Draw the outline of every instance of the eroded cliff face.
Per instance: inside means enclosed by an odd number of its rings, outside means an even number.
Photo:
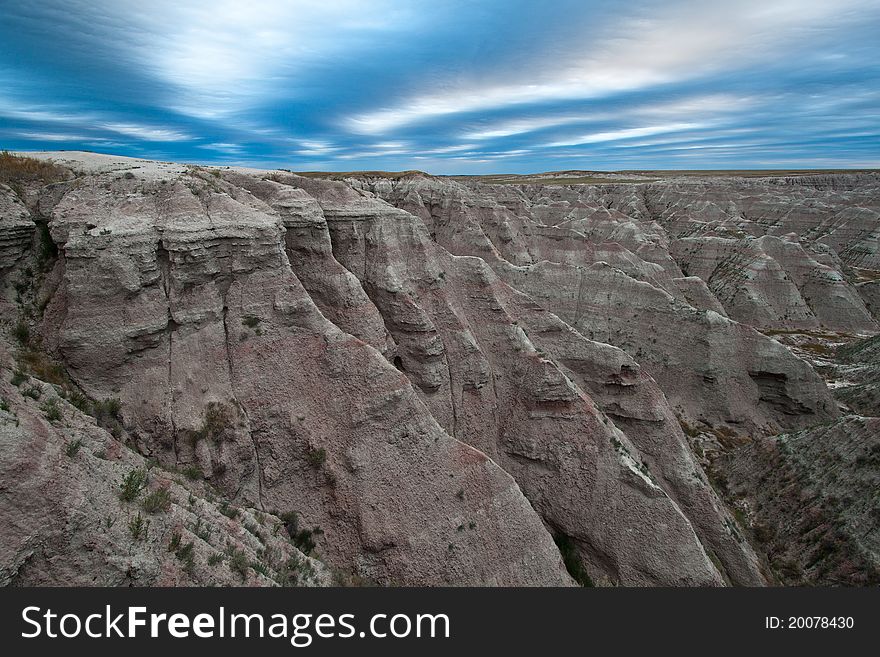
[[[769,572],[707,478],[683,430],[696,423],[742,434],[763,435],[835,418],[839,408],[814,370],[782,344],[735,320],[745,311],[719,294],[710,274],[691,269],[665,214],[644,219],[645,199],[626,189],[480,185],[422,176],[328,180],[278,172],[199,168],[121,158],[67,154],[76,177],[29,193],[29,207],[4,188],[0,272],[5,290],[4,318],[29,326],[31,336],[5,337],[3,396],[18,415],[40,413],[12,373],[31,362],[31,378],[53,378],[33,364],[35,351],[56,364],[65,379],[54,387],[69,398],[74,390],[93,400],[119,399],[119,426],[92,428],[113,450],[85,444],[78,458],[90,466],[57,483],[58,492],[95,486],[112,504],[119,504],[113,468],[148,460],[154,472],[191,495],[224,499],[275,520],[300,559],[297,528],[314,528],[315,554],[343,580],[385,584],[562,585],[581,583],[640,585],[764,584]],[[851,330],[875,328],[859,292],[834,270],[836,251],[820,256],[776,237],[754,240],[780,264],[801,299],[813,294],[834,297],[827,305],[810,304],[809,327],[835,316]],[[62,418],[4,427],[5,435],[56,460],[86,416],[65,401]],[[49,581],[55,571],[33,566],[20,545],[40,545],[45,563],[59,557],[32,521],[1,549],[9,580]],[[18,488],[3,493],[7,505],[38,485],[37,475],[3,464]],[[286,580],[285,552],[264,569],[267,582]],[[44,224],[58,256],[37,256]],[[325,566],[315,562],[313,582],[329,582]],[[762,281],[753,288],[775,295],[778,287]],[[64,498],[85,517],[98,512]],[[122,544],[110,542],[105,552],[125,554]],[[189,577],[208,556],[198,552]]]

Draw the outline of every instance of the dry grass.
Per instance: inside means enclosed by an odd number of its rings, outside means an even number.
[[[424,172],[416,170],[410,170],[397,172],[381,171],[375,171],[330,172],[311,171],[301,172],[294,172],[299,176],[311,178],[315,178],[337,180],[342,180],[346,178],[374,178],[397,179],[413,176],[433,177]]]
[[[44,183],[48,183],[66,180],[69,176],[69,170],[51,161],[16,155],[3,150],[0,154],[0,182],[11,184],[39,181]]]

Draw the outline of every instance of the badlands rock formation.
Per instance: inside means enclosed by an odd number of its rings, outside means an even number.
[[[0,187],[0,283],[2,287],[2,415],[0,574],[7,583],[79,582],[148,584],[205,583],[313,584],[370,582],[386,585],[762,585],[780,578],[750,519],[737,518],[727,504],[744,500],[741,488],[717,483],[722,471],[748,490],[752,473],[729,449],[819,424],[849,422],[818,372],[773,331],[877,332],[868,282],[877,263],[878,177],[867,175],[766,179],[704,179],[565,185],[513,180],[501,185],[412,174],[323,176],[181,165],[79,153],[40,154],[71,171],[55,178]],[[144,473],[145,485],[126,495],[131,472]],[[725,442],[709,461],[706,441]],[[145,535],[135,531],[138,517],[151,523]]]

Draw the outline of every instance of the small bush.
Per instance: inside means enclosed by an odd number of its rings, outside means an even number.
[[[33,399],[36,400],[40,399],[42,392],[41,387],[34,385],[32,385],[22,391],[24,395]]]
[[[67,401],[84,413],[90,413],[92,405],[89,399],[82,393],[77,390],[73,390],[67,392]]]
[[[47,420],[51,422],[56,422],[62,420],[62,414],[60,408],[58,407],[55,399],[50,399],[42,404],[42,409]]]
[[[120,498],[124,501],[130,502],[135,500],[146,485],[148,476],[147,471],[139,468],[131,471],[124,477],[120,486],[121,490],[120,494]]]
[[[316,546],[314,537],[323,534],[323,530],[319,527],[315,527],[311,529],[299,529],[299,518],[297,512],[289,512],[280,516],[284,522],[292,543],[302,552],[307,555],[311,554]]]
[[[297,555],[293,555],[283,566],[278,569],[278,583],[283,586],[295,586],[306,582],[315,577],[315,572],[313,567],[309,561]]]
[[[172,502],[172,496],[170,492],[167,488],[160,488],[146,496],[143,501],[142,506],[145,511],[152,514],[160,512],[166,512],[170,509]]]
[[[184,467],[181,473],[189,479],[195,481],[202,478],[202,474],[201,469],[195,464]]]
[[[261,321],[261,318],[251,315],[245,315],[242,320],[242,324],[247,327],[252,329],[257,327]]]
[[[4,398],[0,396],[0,411],[7,412],[9,412],[10,408],[8,401]]]
[[[27,349],[20,357],[26,368],[32,375],[46,382],[57,385],[67,387],[70,383],[69,378],[63,366],[59,363],[51,359],[45,352],[35,349]]]
[[[70,442],[66,445],[65,451],[67,456],[71,458],[75,457],[79,451],[83,443],[83,439],[77,439]]]
[[[146,537],[149,524],[149,520],[144,519],[139,511],[136,516],[129,521],[129,529],[132,539],[136,541]]]
[[[215,553],[208,557],[207,562],[209,566],[215,566],[223,561],[223,556],[219,553]]]
[[[16,324],[13,330],[13,337],[23,346],[27,346],[30,341],[30,329],[28,324],[23,320],[19,320]]]
[[[243,551],[231,547],[228,554],[229,556],[229,566],[232,571],[239,574],[244,582],[247,579],[248,571],[250,567],[250,563]]]
[[[121,420],[121,401],[117,398],[105,398],[104,400],[96,401],[93,406],[94,415],[100,425],[101,420],[111,418],[117,420]]]
[[[265,577],[270,578],[270,572],[269,568],[265,565],[258,561],[251,561],[250,566],[255,572]]]
[[[307,459],[310,465],[317,468],[322,466],[326,461],[327,454],[325,448],[320,448],[316,449],[309,449],[307,455]]]
[[[218,440],[222,438],[226,431],[231,425],[231,419],[228,411],[223,404],[216,402],[209,402],[205,411],[202,427],[193,435],[196,441],[203,439],[211,439]]]
[[[20,369],[16,369],[13,373],[11,380],[11,384],[17,387],[28,380],[28,375]]]
[[[224,500],[220,505],[218,509],[222,515],[234,520],[239,516],[239,510],[230,506],[228,501]]]
[[[92,403],[92,414],[95,418],[98,425],[111,433],[114,437],[118,438],[121,434],[122,430],[121,403],[119,399],[115,398],[106,398]]]

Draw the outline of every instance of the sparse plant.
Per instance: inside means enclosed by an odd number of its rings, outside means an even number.
[[[149,513],[153,514],[161,512],[166,512],[170,509],[172,502],[172,496],[170,490],[166,488],[159,488],[146,496],[142,503],[143,509]]]
[[[215,553],[208,557],[207,562],[209,566],[215,566],[223,561],[223,555],[219,553]]]
[[[13,328],[13,337],[23,346],[27,346],[30,342],[30,328],[26,321],[20,319]]]
[[[202,426],[194,435],[195,440],[208,439],[220,440],[231,425],[231,420],[229,412],[223,404],[216,402],[210,402],[207,406],[205,412]]]
[[[8,184],[33,181],[41,181],[45,183],[56,182],[68,178],[68,172],[65,168],[56,164],[51,160],[43,160],[31,157],[16,155],[4,150],[0,154],[0,181]]]
[[[67,401],[84,413],[89,413],[91,409],[91,402],[85,395],[77,390],[72,390],[67,392]]]
[[[253,315],[245,315],[242,320],[242,324],[247,327],[252,329],[257,327],[261,323],[261,318]]]
[[[121,401],[117,398],[104,398],[106,399],[96,401],[91,406],[91,413],[96,420],[98,425],[111,433],[116,438],[120,438],[123,428],[121,410]]]
[[[293,555],[277,570],[277,581],[282,586],[294,586],[307,582],[314,577],[315,573],[313,566],[308,560],[298,555]]]
[[[139,511],[136,516],[132,517],[129,523],[129,529],[132,539],[136,541],[146,537],[149,525],[149,520],[145,520],[141,513]]]
[[[218,509],[221,514],[229,518],[234,520],[238,517],[240,513],[238,509],[231,506],[227,500],[223,500],[220,505]]]
[[[286,513],[280,516],[285,525],[292,543],[302,552],[307,555],[311,554],[316,546],[314,537],[323,534],[323,530],[317,526],[311,529],[299,529],[299,517],[296,511]]]
[[[11,384],[17,387],[20,387],[22,383],[26,382],[28,380],[28,376],[25,372],[20,369],[16,369],[13,373],[11,380]]]
[[[62,413],[55,399],[49,399],[41,405],[45,418],[51,422],[56,422],[62,420]]]
[[[230,569],[241,576],[242,581],[246,581],[250,564],[249,560],[243,551],[235,548],[230,547],[228,552]]]
[[[22,391],[24,395],[35,400],[39,400],[42,394],[42,389],[36,385],[32,385]]]
[[[182,469],[182,474],[192,481],[196,481],[202,477],[202,473],[200,468],[196,465],[192,464],[187,466]]]
[[[123,501],[129,502],[134,501],[145,487],[147,482],[148,474],[146,470],[138,468],[128,473],[124,478],[120,486],[121,490],[120,497]]]
[[[255,572],[265,577],[270,578],[270,571],[268,567],[264,564],[258,561],[251,561],[250,566]]]
[[[83,443],[83,439],[77,439],[68,443],[65,448],[66,455],[71,458],[75,457],[79,451]]]
[[[326,462],[327,455],[326,451],[323,447],[318,449],[312,448],[307,451],[307,461],[312,467],[319,468]]]

